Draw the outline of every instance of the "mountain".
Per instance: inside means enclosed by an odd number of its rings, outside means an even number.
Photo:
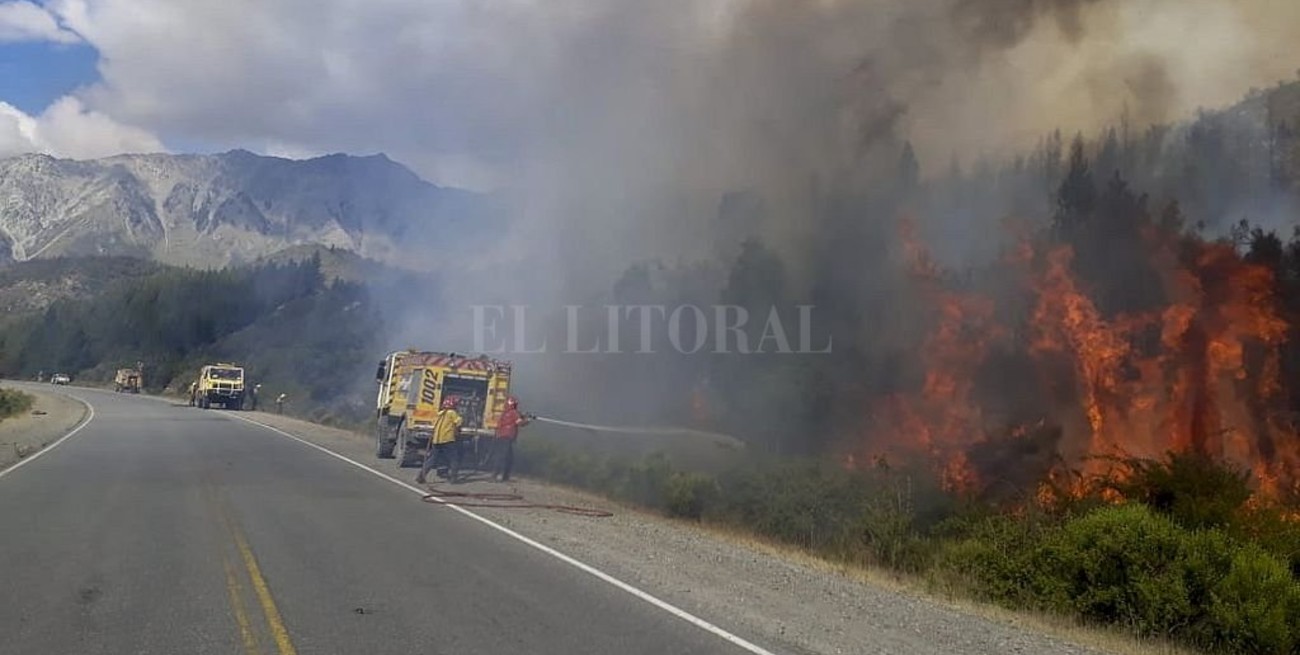
[[[418,266],[431,234],[453,234],[460,246],[481,242],[500,228],[501,217],[489,196],[432,185],[384,155],[361,157],[338,154],[306,160],[288,160],[238,150],[214,155],[121,155],[87,162],[32,154],[0,159],[0,262],[64,256],[133,256],[174,264],[213,267],[250,262],[296,245],[334,246],[390,263]]]

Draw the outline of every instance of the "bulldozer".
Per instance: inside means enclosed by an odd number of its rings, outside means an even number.
[[[377,458],[396,458],[402,467],[418,465],[426,455],[435,418],[444,397],[455,398],[457,412],[465,419],[460,430],[468,462],[478,462],[479,451],[486,448],[485,437],[492,436],[508,399],[512,366],[510,362],[492,359],[484,355],[474,357],[452,353],[407,350],[390,353],[379,364],[376,374],[378,388],[374,434]]]

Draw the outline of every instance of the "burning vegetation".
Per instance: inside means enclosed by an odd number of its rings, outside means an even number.
[[[1172,454],[1201,456],[1251,473],[1257,499],[1282,500],[1300,496],[1300,434],[1290,412],[1300,381],[1286,374],[1296,360],[1296,316],[1286,306],[1290,270],[1300,249],[1293,243],[1287,250],[1274,235],[1242,227],[1231,238],[1212,240],[1185,229],[1174,204],[1157,220],[1146,209],[1146,197],[1136,195],[1116,176],[1100,194],[1093,191],[1086,160],[1076,151],[1058,195],[1058,209],[1050,230],[1010,235],[1015,243],[999,260],[966,281],[946,274],[932,261],[909,220],[902,220],[899,239],[916,297],[925,305],[925,336],[915,346],[922,373],[912,388],[874,400],[862,436],[846,445],[846,459],[852,463],[888,458],[926,461],[950,491],[1002,501],[1048,503],[1105,489],[1110,496],[1140,461],[1160,460]]]

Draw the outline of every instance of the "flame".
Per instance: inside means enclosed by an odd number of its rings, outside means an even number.
[[[1110,427],[1124,419],[1117,411],[1115,400],[1123,392],[1120,370],[1130,352],[1124,328],[1104,321],[1095,305],[1080,289],[1069,270],[1073,252],[1067,247],[1060,247],[1047,255],[1047,270],[1031,285],[1039,300],[1031,322],[1035,334],[1029,348],[1031,353],[1041,358],[1063,356],[1071,360],[1077,378],[1079,403],[1089,428],[1089,445],[1086,454],[1117,454],[1123,451],[1112,438]]]
[[[991,393],[976,386],[994,348],[1021,353],[1030,370],[1017,372],[1036,376],[1047,399],[1028,400],[1020,412],[1061,427],[1054,465],[1028,494],[1042,505],[1101,491],[1087,480],[1127,475],[1115,462],[1128,457],[1159,458],[1170,452],[1203,454],[1253,472],[1261,498],[1300,493],[1300,434],[1284,416],[1286,391],[1280,357],[1291,327],[1281,312],[1276,296],[1277,283],[1270,268],[1245,261],[1231,243],[1211,242],[1146,228],[1144,246],[1164,292],[1165,305],[1132,314],[1106,315],[1074,269],[1075,254],[1069,246],[1039,247],[1028,239],[1019,239],[1000,265],[1022,280],[1027,311],[1021,318],[1000,309],[990,297],[950,284],[917,237],[911,220],[901,221],[902,254],[924,307],[927,330],[914,355],[923,372],[913,389],[874,400],[868,434],[851,448],[861,453],[848,466],[886,450],[904,457],[927,457],[946,489],[977,494],[988,477],[985,463],[976,463],[971,453],[994,438],[985,404]],[[1013,427],[997,438],[1026,439],[1027,431]]]
[[[965,493],[978,487],[978,478],[965,453],[967,445],[983,440],[981,408],[974,398],[975,374],[986,358],[992,341],[1003,336],[1003,330],[994,321],[994,303],[986,297],[952,291],[944,285],[940,270],[916,236],[914,222],[904,219],[899,226],[909,271],[921,294],[928,299],[934,328],[921,345],[919,355],[925,373],[918,393],[890,395],[879,404],[875,418],[890,434],[886,441],[905,454],[923,453],[932,457],[945,489]]]

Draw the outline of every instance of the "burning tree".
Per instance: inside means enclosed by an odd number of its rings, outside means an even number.
[[[1134,194],[1117,174],[1098,194],[1078,142],[1058,194],[1058,212],[1050,230],[1016,234],[1017,245],[994,265],[989,279],[1018,281],[1014,289],[955,284],[931,261],[908,219],[902,222],[900,248],[921,302],[927,331],[912,357],[924,372],[911,388],[873,400],[870,420],[848,448],[855,462],[879,455],[927,459],[950,490],[987,494],[1007,481],[1026,497],[1039,485],[1064,486],[1069,493],[1083,493],[1088,480],[1124,478],[1135,459],[1159,459],[1170,453],[1199,455],[1253,472],[1259,494],[1268,498],[1300,491],[1300,435],[1286,416],[1297,386],[1282,376],[1295,325],[1284,312],[1278,256],[1263,262],[1230,240],[1210,240],[1185,232],[1168,210],[1159,222],[1148,213],[1146,197]],[[1274,242],[1258,230],[1254,236],[1261,249]]]

